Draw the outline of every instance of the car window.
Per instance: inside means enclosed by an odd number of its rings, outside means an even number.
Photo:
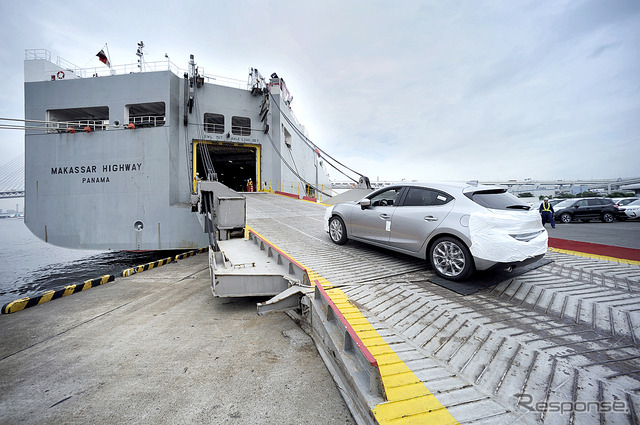
[[[576,202],[575,206],[582,207],[586,207],[588,205],[587,200],[581,200]]]
[[[379,193],[374,196],[370,198],[372,206],[393,206],[401,190],[401,188],[392,188]]]
[[[426,188],[410,187],[402,206],[426,206],[443,205],[451,201],[453,197],[443,192]]]
[[[493,190],[484,190],[464,194],[476,203],[486,208],[506,210],[507,209],[522,209],[527,210],[531,208],[520,199],[504,190],[498,189]]]
[[[640,206],[640,200],[636,200],[628,204],[628,206]]]
[[[602,203],[601,200],[597,199],[590,199],[588,200],[587,201],[589,206],[598,206],[603,205],[603,201]]]
[[[563,200],[555,205],[554,208],[558,208],[557,209],[561,208],[565,208],[571,206],[573,202],[572,200]]]

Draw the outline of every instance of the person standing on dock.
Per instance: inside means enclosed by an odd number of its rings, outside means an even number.
[[[542,225],[545,226],[546,222],[550,222],[552,228],[555,228],[554,211],[553,206],[549,202],[548,197],[545,197],[542,203],[539,208],[540,213],[542,218]]]

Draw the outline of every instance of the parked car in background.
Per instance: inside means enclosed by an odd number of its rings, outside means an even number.
[[[562,201],[554,206],[554,217],[556,222],[569,223],[574,220],[579,220],[585,222],[595,219],[599,219],[606,223],[610,223],[614,221],[616,209],[612,200],[607,198],[576,198]]]
[[[625,209],[624,207],[639,199],[640,198],[634,197],[629,197],[625,198],[613,198],[614,204],[614,208],[616,209],[615,214],[616,219],[623,220],[627,219],[627,215],[625,213]]]
[[[560,198],[556,198],[554,199],[550,199],[549,202],[553,207],[564,200],[565,199]]]
[[[623,210],[627,219],[636,219],[640,218],[640,200],[636,200],[622,207],[619,208]]]
[[[542,225],[539,213],[501,187],[470,184],[418,183],[402,183],[379,189],[360,200],[337,204],[326,209],[324,227],[333,243],[342,245],[351,239],[424,259],[430,262],[436,274],[449,280],[462,280],[470,276],[474,271],[523,265],[541,258],[547,250],[548,235]]]
[[[549,204],[553,207],[564,200],[563,198],[555,198],[549,200]],[[540,210],[539,209],[539,208],[543,201],[539,201],[533,204],[532,205],[532,209]]]

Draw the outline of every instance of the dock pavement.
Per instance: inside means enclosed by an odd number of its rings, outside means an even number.
[[[216,299],[211,294],[207,254],[202,254],[124,278],[84,291],[11,314],[0,314],[0,424],[49,424],[124,423],[189,424],[354,424],[353,420],[331,376],[320,358],[312,340],[284,313],[256,316],[256,304],[260,299]]]

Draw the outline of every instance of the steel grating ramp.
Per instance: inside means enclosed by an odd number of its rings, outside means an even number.
[[[551,263],[552,261],[544,258],[533,263],[522,267],[514,268],[512,272],[500,270],[477,272],[468,279],[461,281],[453,281],[444,279],[434,274],[426,282],[433,283],[462,295],[471,295],[483,290],[492,288],[508,280],[510,280],[527,272]]]
[[[463,296],[428,282],[434,275],[422,261],[353,242],[340,246],[332,244],[323,229],[324,206],[270,194],[247,194],[247,220],[249,225],[307,268],[312,276],[321,277],[335,293],[344,294],[343,306],[353,306],[368,325],[357,323],[364,340],[378,360],[388,400],[374,407],[372,414],[379,423],[593,424],[608,423],[636,424],[640,383],[640,352],[637,341],[640,324],[640,267],[550,252],[546,257],[553,262],[468,296]]]

